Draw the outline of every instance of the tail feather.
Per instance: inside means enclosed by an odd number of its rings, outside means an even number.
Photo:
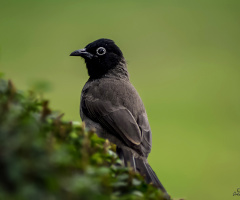
[[[153,178],[154,178],[155,182],[155,183],[158,187],[159,188],[166,192],[166,191],[162,184],[158,178],[156,174],[153,170],[149,164],[146,164],[151,173]]]
[[[133,171],[138,171],[143,177],[144,175],[145,180],[147,183],[151,183],[161,190],[165,195],[165,198],[168,199],[170,198],[166,190],[163,186],[159,180],[157,176],[149,164],[148,165],[147,159],[139,157],[134,156],[134,154],[129,149],[123,148],[119,148],[118,146],[117,151],[117,153],[122,161],[123,161],[125,166],[129,166],[129,165],[135,170]]]
[[[117,153],[120,159],[121,159],[125,166],[126,166],[130,165],[134,170],[135,172],[136,170],[136,165],[134,157],[132,153],[130,152],[132,151],[125,150],[127,149],[117,147]]]

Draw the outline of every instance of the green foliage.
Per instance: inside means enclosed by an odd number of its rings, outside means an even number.
[[[16,200],[33,199],[37,200],[40,199],[52,200],[67,199],[99,200],[103,199],[122,200],[147,199],[149,200],[162,199],[162,193],[154,187],[145,183],[143,177],[132,171],[132,169],[121,166],[120,161],[115,152],[115,146],[108,141],[98,137],[94,132],[85,130],[80,124],[61,120],[61,115],[51,111],[46,100],[39,100],[33,93],[25,94],[24,92],[16,90],[11,81],[0,80],[0,164],[1,168],[0,175],[0,199],[12,199]]]

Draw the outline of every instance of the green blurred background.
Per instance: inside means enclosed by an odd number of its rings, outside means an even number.
[[[145,104],[153,134],[153,145],[152,152],[149,157],[149,162],[168,191],[175,198],[183,197],[190,200],[215,199],[232,199],[234,191],[240,188],[240,62],[240,0],[231,0],[171,1],[118,1],[44,0],[40,1],[34,0],[0,0],[0,71],[5,72],[5,77],[13,80],[19,89],[37,88],[48,83],[43,97],[50,99],[52,107],[65,113],[65,119],[79,121],[79,102],[81,89],[88,78],[83,59],[68,56],[72,51],[83,47],[92,41],[103,37],[113,39],[122,50],[128,63],[131,81],[137,89]]]

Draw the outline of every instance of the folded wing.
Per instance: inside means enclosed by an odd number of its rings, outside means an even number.
[[[118,106],[112,105],[112,103],[108,101],[103,101],[99,99],[93,99],[89,98],[83,100],[83,112],[88,114],[89,117],[98,122],[105,128],[111,132],[111,133],[119,136],[127,145],[128,146],[133,146],[140,145],[142,140],[142,133],[136,121],[130,111],[126,108],[122,106]]]

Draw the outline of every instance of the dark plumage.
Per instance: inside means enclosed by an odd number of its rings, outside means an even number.
[[[99,39],[89,44],[83,49],[72,52],[70,56],[80,56],[84,58],[90,78],[86,83],[82,91],[80,107],[80,114],[82,119],[88,128],[95,128],[97,133],[101,137],[106,138],[117,145],[117,153],[126,166],[129,164],[133,167],[133,169],[143,175],[148,183],[152,183],[163,191],[168,199],[169,197],[166,191],[147,161],[148,154],[150,153],[152,144],[152,136],[146,112],[142,101],[136,90],[129,80],[126,62],[120,49],[112,40],[106,39]]]

